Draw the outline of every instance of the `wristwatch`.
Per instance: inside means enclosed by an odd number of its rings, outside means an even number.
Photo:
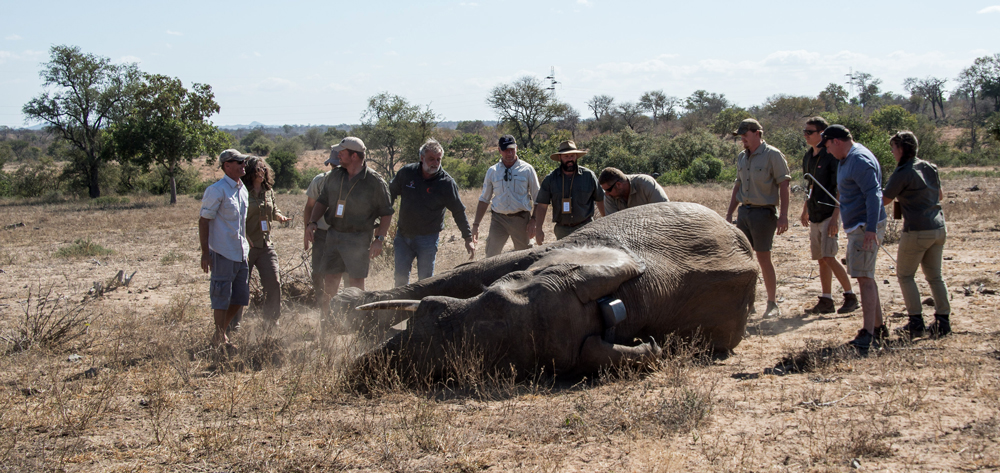
[[[382,242],[383,240],[384,242],[385,237],[381,235],[376,235],[374,236],[375,240]]]

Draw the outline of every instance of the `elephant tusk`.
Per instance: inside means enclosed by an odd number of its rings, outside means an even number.
[[[357,310],[400,310],[412,312],[416,312],[421,300],[386,300],[362,305],[357,307]]]

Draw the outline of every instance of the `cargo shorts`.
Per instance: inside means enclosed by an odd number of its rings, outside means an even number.
[[[850,276],[856,278],[864,277],[874,279],[877,253],[885,235],[886,219],[877,224],[876,234],[877,244],[873,245],[871,249],[867,250],[863,249],[865,232],[866,232],[865,225],[860,226],[848,233],[847,255],[847,270]]]
[[[228,259],[211,250],[210,255],[212,264],[211,271],[210,294],[211,303],[213,310],[227,310],[231,305],[244,306],[249,305],[249,268],[247,260],[237,262]]]

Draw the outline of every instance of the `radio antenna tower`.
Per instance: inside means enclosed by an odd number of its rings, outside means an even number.
[[[853,74],[853,67],[849,68],[849,74],[845,75],[848,79],[848,83],[850,92],[850,96],[853,97],[854,95],[854,88],[855,78]]]
[[[555,86],[561,82],[555,81],[554,66],[551,66],[550,75],[544,78],[550,82],[549,86],[545,89],[551,92],[550,93],[554,94]]]

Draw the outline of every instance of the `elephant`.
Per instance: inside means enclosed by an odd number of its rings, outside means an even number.
[[[356,361],[364,366],[385,359],[406,363],[430,376],[444,376],[450,356],[473,345],[489,358],[485,364],[526,376],[540,369],[559,375],[585,375],[622,364],[644,364],[660,356],[660,343],[670,334],[703,337],[714,350],[729,352],[741,342],[755,297],[758,271],[747,237],[713,211],[696,203],[665,202],[634,207],[592,221],[559,241],[464,264],[435,276],[390,290],[365,292],[354,288],[344,289],[331,303],[331,309],[358,330],[382,332],[406,319],[408,327],[381,340]]]

